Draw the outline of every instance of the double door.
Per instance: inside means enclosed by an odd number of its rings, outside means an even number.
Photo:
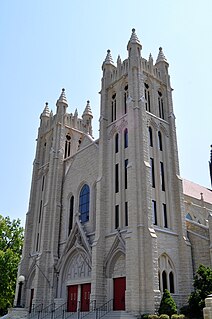
[[[74,285],[68,286],[68,300],[67,311],[70,312],[76,312],[78,308],[78,301],[80,305],[80,311],[85,311],[83,312],[89,311],[90,305],[90,300],[91,284],[89,283],[85,283],[87,284],[78,285]],[[78,299],[78,294],[80,294],[80,299]]]

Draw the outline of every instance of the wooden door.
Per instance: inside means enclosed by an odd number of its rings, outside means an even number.
[[[114,278],[114,310],[125,310],[125,299],[126,281],[126,277],[120,277],[118,278]]]
[[[89,283],[85,284],[82,284],[81,287],[81,311],[89,311],[90,305],[90,300],[91,284]]]
[[[67,311],[70,312],[76,312],[77,310],[77,305],[78,289],[78,285],[71,285],[73,286],[68,286],[68,298]]]

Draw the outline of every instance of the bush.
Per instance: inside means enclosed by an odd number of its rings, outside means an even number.
[[[171,317],[172,315],[177,313],[177,309],[176,304],[170,293],[166,288],[163,294],[163,297],[162,297],[159,309],[159,314],[166,314],[170,316]]]
[[[177,318],[181,319],[185,319],[187,317],[183,314],[179,314],[179,317]]]
[[[183,314],[178,314],[180,315],[176,314],[173,314],[171,317],[171,319],[185,319],[185,315]]]
[[[141,319],[148,319],[149,318],[149,314],[142,314],[141,317]]]
[[[155,314],[151,314],[153,315],[149,315],[148,318],[149,319],[159,319],[159,316]]]
[[[165,314],[161,314],[159,317],[159,319],[169,319],[169,315]]]
[[[205,306],[205,298],[212,293],[212,269],[209,267],[205,267],[204,265],[200,265],[194,277],[194,284],[193,282],[194,289],[189,298],[189,312],[191,317],[194,318],[203,318],[203,309]]]

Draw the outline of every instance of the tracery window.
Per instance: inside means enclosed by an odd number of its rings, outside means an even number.
[[[159,271],[158,276],[159,274],[159,287],[162,292],[164,292],[165,289],[168,289],[171,293],[175,293],[175,284],[174,267],[172,262],[170,258],[166,254],[162,254],[158,260]]]
[[[80,192],[79,201],[79,205],[80,219],[82,223],[87,222],[89,219],[89,213],[90,195],[90,190],[88,185],[86,183],[82,188]]]

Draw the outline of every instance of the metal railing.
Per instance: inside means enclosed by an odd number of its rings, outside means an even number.
[[[77,311],[75,312],[68,312],[67,306],[67,302],[56,308],[55,307],[55,303],[53,303],[43,308],[43,307],[42,303],[34,307],[32,307],[31,313],[28,314],[27,319],[43,319],[47,317],[49,318],[47,319],[66,319],[74,317],[74,318],[81,319],[85,318],[92,313],[94,314],[93,318],[98,319],[102,318],[105,315],[109,312],[113,310],[113,298],[102,305],[100,307],[96,308],[96,300],[91,301],[89,304],[88,311],[81,311],[81,305],[80,301],[78,302]]]
[[[43,307],[43,304],[39,304],[35,306],[35,304],[34,306],[33,304],[31,310],[27,316],[27,319],[35,318],[37,316],[38,319],[40,318],[38,317],[39,313],[42,311]]]
[[[108,301],[101,306],[99,307],[95,310],[96,314],[96,317],[94,318],[99,319],[101,318],[109,312],[113,310],[113,299],[112,299]]]

